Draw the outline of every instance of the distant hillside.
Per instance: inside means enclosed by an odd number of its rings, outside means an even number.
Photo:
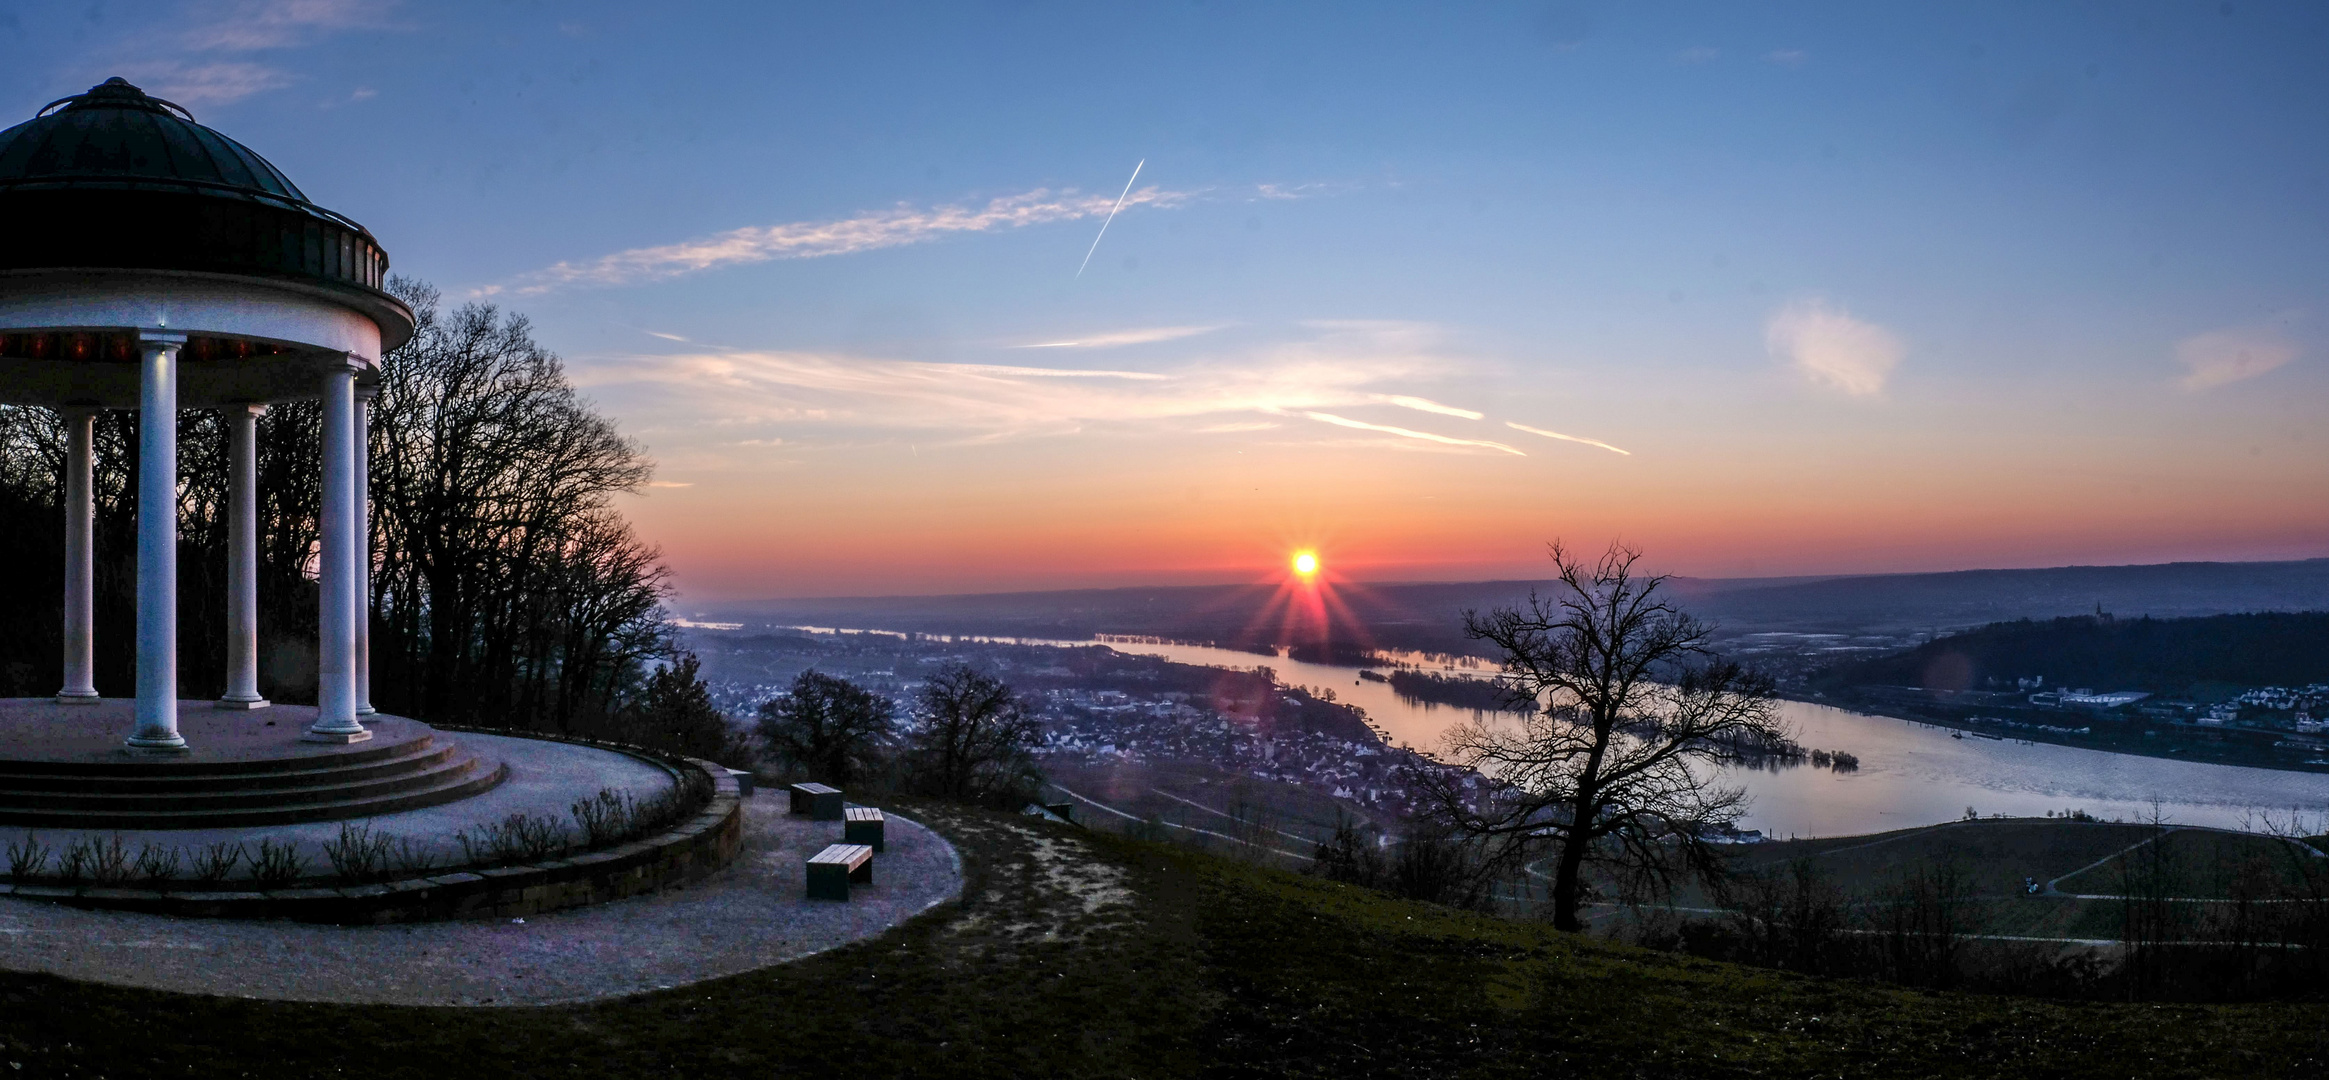
[[[1955,690],[2013,689],[2017,679],[2043,676],[2049,689],[2067,686],[2177,694],[2197,684],[2298,685],[2329,681],[2329,612],[2238,614],[2179,619],[2080,617],[2000,623],[1938,639],[1902,653],[1842,665],[1818,676],[1813,685],[1834,688],[1875,685]]]
[[[2178,563],[2131,566],[2093,566],[1862,576],[1779,584],[1741,583],[1725,588],[1705,589],[1726,583],[1679,579],[1675,584],[1695,612],[1723,623],[1727,629],[1867,631],[1971,628],[1995,622],[2109,612],[2119,616],[2183,617],[2262,611],[2329,611],[2329,558],[2288,562]]]
[[[2017,619],[2046,619],[2104,610],[2121,615],[2167,618],[2259,611],[2329,610],[2329,558],[2289,562],[2197,563],[1832,577],[1740,579],[1673,578],[1668,584],[1679,604],[1729,631],[1868,632],[1946,631]],[[1284,604],[1274,585],[1219,585],[936,596],[773,600],[724,604],[702,614],[727,621],[876,628],[937,633],[1085,639],[1096,633],[1147,635],[1227,644],[1290,643],[1272,614]],[[1336,636],[1369,646],[1443,652],[1472,651],[1459,626],[1461,611],[1515,603],[1547,583],[1535,581],[1346,585],[1335,592],[1351,623],[1336,628]]]

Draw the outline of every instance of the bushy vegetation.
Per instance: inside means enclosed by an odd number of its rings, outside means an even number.
[[[761,706],[758,732],[771,760],[786,777],[917,793],[973,804],[1014,810],[1036,799],[1043,781],[1032,756],[1044,733],[1033,708],[1006,683],[972,668],[951,663],[928,677],[903,718],[893,701],[849,682],[811,669],[800,674],[786,694]]]
[[[1500,680],[1488,680],[1408,670],[1395,670],[1388,677],[1388,684],[1403,701],[1427,705],[1444,705],[1484,712],[1534,712],[1534,702],[1515,700],[1510,686]]]
[[[797,676],[786,694],[761,704],[757,732],[773,763],[786,770],[843,786],[876,776],[886,768],[897,738],[895,703],[887,697],[811,668]]]

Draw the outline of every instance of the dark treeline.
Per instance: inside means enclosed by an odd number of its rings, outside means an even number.
[[[575,392],[556,357],[534,342],[525,318],[473,303],[448,312],[426,285],[398,279],[390,285],[419,318],[415,339],[385,356],[370,426],[372,699],[381,710],[437,722],[609,735],[706,723],[685,692],[651,682],[673,646],[661,611],[668,571],[611,506],[614,495],[643,485],[652,464]],[[0,600],[14,616],[0,627],[0,694],[52,693],[61,682],[63,428],[48,409],[0,407],[0,559]],[[281,702],[314,701],[317,590],[312,574],[320,498],[319,408],[313,401],[276,404],[258,421],[261,692]],[[217,412],[188,410],[180,416],[180,679],[182,696],[201,699],[221,692],[225,668],[226,426]],[[96,681],[101,694],[128,695],[134,680],[136,415],[114,410],[96,421]],[[689,714],[679,718],[643,715],[658,709]]]
[[[2176,693],[2206,681],[2239,685],[2301,685],[2329,681],[2329,612],[2269,612],[2169,619],[2092,616],[1998,623],[1942,638],[1901,653],[1838,666],[1816,677],[1821,686],[1899,685],[1951,690],[2013,689],[2016,679],[2044,676],[2048,689],[2064,686]]]
[[[1398,697],[1410,703],[1452,706],[1482,712],[1500,711],[1532,712],[1534,703],[1514,700],[1511,689],[1504,682],[1397,669],[1388,676],[1388,683]]]
[[[773,771],[784,780],[834,783],[851,789],[900,790],[1005,809],[1019,809],[1038,797],[1043,782],[1032,755],[1044,731],[1033,707],[1001,679],[960,664],[947,664],[925,681],[906,709],[888,697],[813,668],[800,673],[786,692],[762,704],[755,732]]]

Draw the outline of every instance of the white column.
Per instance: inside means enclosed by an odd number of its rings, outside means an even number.
[[[257,504],[256,421],[267,409],[263,404],[247,403],[227,406],[223,411],[229,429],[227,631],[227,660],[226,689],[216,706],[228,709],[259,709],[271,704],[258,693],[257,576]]]
[[[64,483],[65,527],[65,587],[63,621],[63,687],[56,696],[59,702],[69,704],[95,704],[100,698],[93,684],[93,431],[94,409],[70,408],[61,411],[69,435]]]
[[[319,565],[318,718],[303,737],[306,741],[352,743],[372,737],[357,719],[354,668],[356,608],[355,465],[355,365],[352,359],[325,375],[322,416],[323,465]]]
[[[359,385],[356,390],[354,454],[354,495],[356,560],[355,643],[353,653],[356,711],[359,716],[376,715],[370,696],[369,632],[371,616],[372,553],[369,544],[369,416],[371,403],[379,391],[378,385]]]
[[[176,523],[177,501],[177,359],[184,335],[141,332],[141,388],[139,430],[139,480],[137,501],[138,557],[136,588],[136,685],[135,726],[126,743],[134,749],[182,753],[187,745],[178,732]]]

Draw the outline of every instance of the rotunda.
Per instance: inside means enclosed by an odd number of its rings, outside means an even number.
[[[153,805],[151,784],[123,780],[125,763],[152,759],[129,773],[246,778],[223,786],[285,791],[304,783],[334,788],[331,797],[295,798],[310,819],[334,801],[353,814],[382,806],[337,766],[362,766],[363,775],[456,798],[499,776],[499,764],[447,760],[447,746],[416,722],[380,716],[368,729],[366,409],[382,353],[410,339],[415,325],[409,308],[383,289],[389,259],[363,225],[313,203],[279,170],[249,148],[196,122],[188,111],[117,78],[50,104],[0,137],[0,397],[0,402],[56,408],[67,422],[63,684],[52,703],[19,699],[0,709],[0,820],[62,812],[104,794],[95,808]],[[270,707],[258,689],[256,420],[269,402],[320,399],[323,406],[316,707]],[[181,701],[177,643],[177,412],[182,408],[221,409],[229,419],[228,665],[217,702]],[[90,745],[92,722],[124,712],[93,686],[93,416],[102,409],[138,410],[135,699],[109,752]],[[186,737],[193,728],[216,732],[210,753]],[[238,713],[255,719],[239,727],[216,722]],[[191,796],[218,783],[171,787]],[[395,736],[356,753],[377,731]]]

